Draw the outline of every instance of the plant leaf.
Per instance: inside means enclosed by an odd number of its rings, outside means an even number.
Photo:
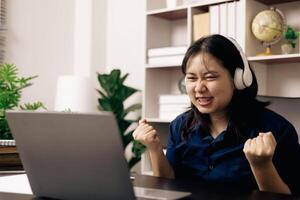
[[[139,110],[143,107],[142,106],[141,104],[134,104],[125,109],[124,114],[123,118],[124,116],[125,118],[127,114],[134,111]]]

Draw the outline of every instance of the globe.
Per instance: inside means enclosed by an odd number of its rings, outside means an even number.
[[[272,9],[262,11],[257,14],[254,18],[252,22],[252,27],[251,27],[253,35],[266,46],[267,46],[266,52],[262,54],[267,55],[272,55],[271,51],[270,46],[278,42],[282,37],[284,30],[285,32],[286,26],[286,20],[283,14],[279,9],[275,8],[270,8]]]

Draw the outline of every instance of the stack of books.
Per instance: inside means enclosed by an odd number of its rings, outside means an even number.
[[[168,47],[156,48],[148,49],[148,64],[177,64],[181,65],[182,61],[187,50],[187,46],[176,46],[172,47]]]
[[[176,117],[186,111],[190,108],[190,101],[188,96],[186,95],[160,95],[159,98],[159,117],[160,119],[171,120],[175,119]]]

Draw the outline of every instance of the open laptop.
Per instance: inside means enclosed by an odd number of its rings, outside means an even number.
[[[126,160],[124,156],[123,149],[115,118],[112,114],[103,112],[101,113],[88,114],[65,112],[47,112],[25,111],[8,111],[6,114],[8,120],[9,126],[16,141],[18,151],[29,180],[33,194],[38,197],[46,197],[69,200],[96,199],[135,199],[135,195],[141,197],[160,199],[177,199],[190,195],[190,193],[173,191],[166,191],[141,188],[135,188],[135,193],[130,178]]]

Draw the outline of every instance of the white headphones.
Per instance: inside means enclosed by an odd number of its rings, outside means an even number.
[[[242,67],[237,67],[235,71],[234,78],[234,82],[236,89],[241,90],[242,90],[250,86],[251,86],[253,79],[252,72],[251,72],[249,64],[245,54],[244,54],[242,49],[238,43],[232,38],[228,37],[225,37],[228,39],[233,43],[238,50],[242,59],[244,67],[244,71]]]

